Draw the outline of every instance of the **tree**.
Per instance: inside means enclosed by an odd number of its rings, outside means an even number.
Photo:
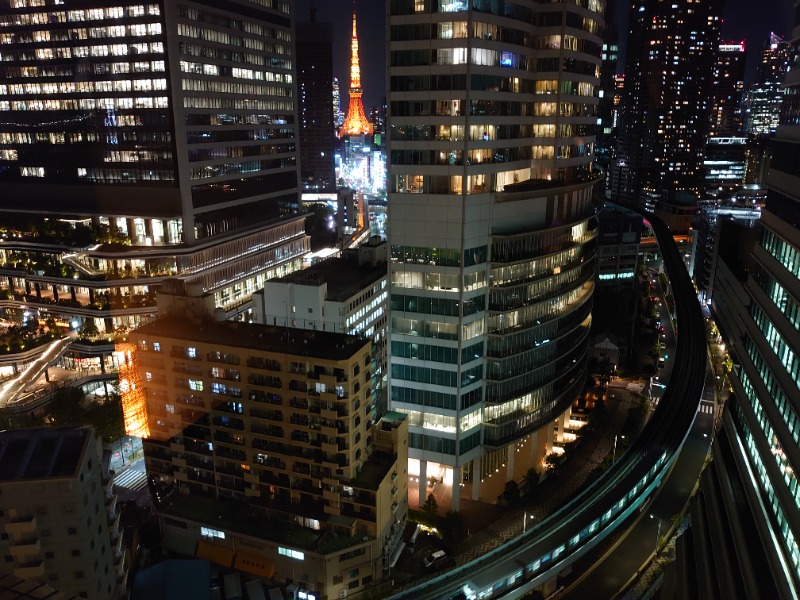
[[[442,519],[440,525],[440,529],[442,532],[443,538],[451,544],[455,544],[461,542],[466,536],[466,525],[464,517],[461,512],[453,510],[449,510]]]
[[[89,338],[97,336],[99,332],[94,318],[86,318],[80,328],[79,332],[81,336],[85,338]]]
[[[107,398],[101,401],[94,401],[90,403],[85,412],[85,422],[96,429],[98,435],[105,442],[111,443],[125,434],[121,399],[119,395],[115,394],[110,394]]]
[[[502,496],[507,505],[510,505],[519,499],[520,493],[519,486],[516,481],[510,480],[506,482],[504,490]]]
[[[436,516],[438,509],[438,503],[435,498],[432,492],[429,493],[425,502],[422,507],[423,511],[430,516]]]
[[[80,389],[76,388],[67,387],[57,390],[52,396],[51,401],[48,407],[49,414],[55,426],[78,425],[83,425],[84,421],[85,411],[82,406],[84,396]]]
[[[521,490],[524,496],[528,497],[532,496],[539,482],[539,472],[534,468],[530,468],[526,473],[523,479]]]

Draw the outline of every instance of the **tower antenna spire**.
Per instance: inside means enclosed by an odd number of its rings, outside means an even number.
[[[351,49],[350,86],[349,92],[350,100],[347,115],[338,137],[354,135],[372,134],[373,127],[366,117],[362,100],[363,91],[361,85],[361,76],[359,58],[359,45],[357,31],[357,15],[354,4],[352,27]]]

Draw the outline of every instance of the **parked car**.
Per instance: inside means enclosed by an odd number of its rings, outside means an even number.
[[[426,556],[423,560],[423,565],[427,568],[431,568],[445,559],[447,555],[444,550],[438,550]]]

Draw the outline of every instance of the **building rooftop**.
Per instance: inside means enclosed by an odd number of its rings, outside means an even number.
[[[166,316],[141,326],[135,330],[134,334],[177,339],[271,352],[278,352],[292,355],[341,360],[347,359],[369,344],[369,340],[346,334],[242,322],[205,320],[199,321],[173,316]]]
[[[9,430],[0,432],[0,482],[31,480],[38,479],[72,477],[76,475],[91,432],[90,428],[64,427],[62,428],[38,428]]]
[[[387,274],[387,267],[386,263],[373,266],[367,264],[361,265],[354,261],[343,258],[331,258],[315,264],[305,269],[299,270],[279,278],[270,281],[274,282],[293,283],[299,285],[319,286],[328,283],[326,299],[333,301],[342,301],[354,295]]]

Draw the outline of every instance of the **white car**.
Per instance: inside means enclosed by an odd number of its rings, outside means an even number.
[[[443,550],[437,550],[429,555],[423,559],[423,564],[425,568],[430,568],[439,562],[443,560],[446,556],[446,552]]]

